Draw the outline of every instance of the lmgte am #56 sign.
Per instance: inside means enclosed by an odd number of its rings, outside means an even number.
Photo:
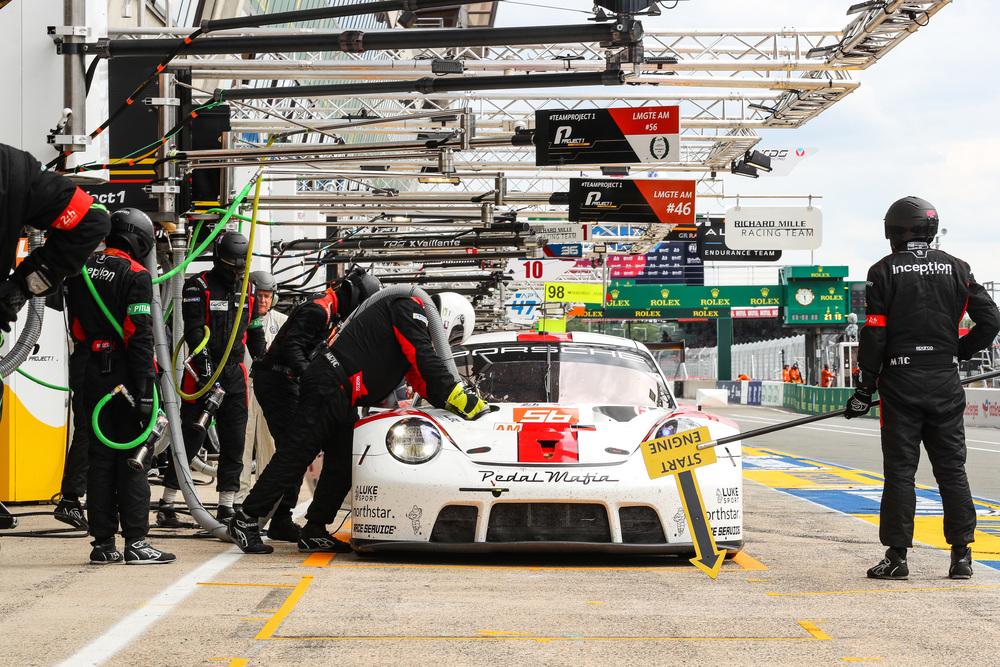
[[[695,182],[690,180],[644,179],[591,179],[573,178],[570,182],[568,219],[575,222],[693,225],[695,220]]]
[[[698,445],[712,441],[707,426],[677,433],[643,442],[640,447],[649,478],[656,479],[665,476],[674,476],[697,557],[690,561],[714,580],[717,576],[725,557],[718,549],[710,526],[699,486],[694,472],[696,468],[715,463],[717,459],[714,448],[699,450]]]
[[[572,110],[545,110],[536,112],[536,165],[598,164],[602,165],[659,162],[678,162],[680,158],[679,122],[680,112],[678,105],[650,107]]]

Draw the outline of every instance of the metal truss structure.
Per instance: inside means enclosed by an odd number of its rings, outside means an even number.
[[[263,210],[307,209],[320,212],[373,244],[336,250],[334,260],[378,263],[386,281],[404,280],[463,291],[503,284],[496,275],[507,259],[537,252],[537,243],[525,242],[521,231],[494,231],[494,215],[543,213],[549,219],[563,218],[566,209],[549,204],[549,194],[567,190],[568,177],[599,174],[600,166],[535,167],[533,145],[510,141],[516,133],[533,129],[536,111],[679,105],[681,114],[681,153],[679,162],[631,165],[632,173],[678,173],[697,180],[699,197],[722,197],[725,193],[717,176],[759,143],[761,129],[796,129],[834,106],[860,86],[853,74],[867,69],[928,21],[951,0],[874,0],[853,6],[848,25],[838,30],[729,30],[645,31],[639,59],[595,43],[426,48],[358,53],[318,52],[178,57],[170,65],[191,71],[195,100],[206,101],[215,88],[261,88],[353,82],[391,82],[441,76],[471,80],[484,76],[623,70],[627,76],[621,88],[567,89],[552,92],[380,93],[340,97],[272,97],[232,103],[232,151],[188,156],[188,168],[247,166],[268,158],[271,172],[296,181],[298,197],[263,196]],[[445,251],[418,252],[378,245],[386,228],[370,226],[395,220],[398,234],[440,234],[447,218],[451,231],[485,254],[464,259]],[[113,39],[183,36],[189,29],[118,29]],[[318,31],[278,28],[223,31],[218,35],[286,36]],[[602,270],[581,266],[569,279],[601,280]],[[647,247],[663,235],[639,228],[636,249]],[[504,290],[490,291],[484,313],[496,312]],[[277,134],[279,141],[271,152],[262,148]],[[426,173],[448,175],[448,179],[419,178]]]

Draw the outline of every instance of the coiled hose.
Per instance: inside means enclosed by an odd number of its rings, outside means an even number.
[[[46,300],[45,296],[34,296],[28,302],[28,314],[25,326],[8,354],[0,360],[0,378],[5,378],[15,371],[29,356],[41,334]],[[29,249],[33,250],[40,246],[44,237],[42,232],[34,230],[29,233]]]

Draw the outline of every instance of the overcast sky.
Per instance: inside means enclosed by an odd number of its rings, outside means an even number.
[[[815,194],[824,195],[824,243],[814,256],[817,263],[850,265],[853,279],[863,279],[868,266],[888,252],[881,219],[892,200],[911,194],[930,200],[937,208],[947,232],[941,248],[970,262],[979,280],[1000,280],[1000,233],[997,222],[1000,133],[997,127],[999,54],[994,27],[1000,19],[1000,2],[958,0],[938,13],[931,22],[869,69],[852,73],[860,88],[800,129],[762,131],[761,147],[815,146],[820,152],[799,165],[790,177],[750,179],[727,175],[726,194]],[[643,21],[647,29],[773,29],[782,27],[842,29],[847,23],[846,9],[854,0],[680,0],[675,8]],[[557,8],[590,9],[591,0],[543,0],[521,4],[502,2],[496,25],[518,25],[575,23],[586,16]],[[785,261],[808,263],[808,253],[785,253]],[[699,210],[720,210],[712,199]]]

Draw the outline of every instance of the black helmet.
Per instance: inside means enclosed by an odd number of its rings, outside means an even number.
[[[262,291],[277,292],[277,282],[274,276],[266,271],[261,270],[250,272],[249,279],[257,291]]]
[[[898,200],[890,206],[884,218],[885,230],[885,237],[889,239],[893,248],[900,247],[910,241],[919,241],[930,242],[937,235],[939,222],[939,218],[935,207],[927,201],[914,196],[909,196]]]
[[[214,263],[217,268],[223,268],[234,272],[243,270],[246,264],[246,256],[249,243],[246,237],[237,232],[226,232],[216,241]]]
[[[141,262],[153,248],[154,242],[154,225],[146,213],[134,208],[123,208],[115,211],[111,216],[111,229],[106,239],[107,246],[125,250],[136,260]]]
[[[354,266],[347,274],[344,278],[344,283],[350,286],[350,307],[352,310],[357,307],[368,298],[377,292],[382,289],[382,284],[376,277],[368,273],[361,266]]]

